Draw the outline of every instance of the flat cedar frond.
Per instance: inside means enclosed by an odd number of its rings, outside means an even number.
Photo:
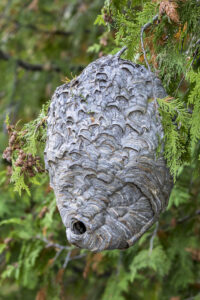
[[[200,114],[200,71],[198,72],[190,71],[187,76],[193,86],[193,88],[192,88],[188,98],[188,105],[191,106],[192,106],[193,114],[192,112],[191,127],[190,132],[191,136],[191,140],[192,146],[199,141],[200,137],[200,120],[199,122]]]
[[[14,183],[14,191],[18,192],[21,197],[21,194],[22,190],[25,190],[30,197],[30,191],[28,186],[25,182],[24,178],[24,174],[21,173],[21,167],[16,167],[13,161],[12,177],[11,175],[10,182],[13,183]]]
[[[164,130],[165,136],[164,135],[165,143],[165,147],[164,154],[171,172],[175,180],[179,169],[183,162],[183,155],[187,150],[186,146],[187,142],[187,135],[189,134],[190,124],[190,115],[182,103],[179,99],[174,99],[168,96],[163,99],[157,99],[159,106],[159,111],[162,118],[162,122]]]
[[[28,153],[30,153],[35,156],[37,152],[38,154],[37,143],[39,140],[40,144],[40,145],[45,142],[45,137],[46,133],[45,124],[47,116],[47,111],[49,104],[48,102],[47,104],[43,106],[40,112],[40,113],[36,119],[24,125],[24,126],[21,131],[20,136],[22,140],[26,143],[23,145],[23,149]]]

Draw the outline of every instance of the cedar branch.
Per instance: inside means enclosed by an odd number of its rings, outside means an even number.
[[[57,248],[61,250],[72,250],[74,247],[59,245],[61,244],[51,242],[51,241],[44,237],[36,236],[35,238],[42,241],[46,244],[46,247],[44,248],[48,248],[52,247]]]
[[[159,223],[157,220],[156,225],[151,238],[150,240],[149,255],[151,255],[153,248],[153,246],[154,240],[157,234],[159,225]]]
[[[152,22],[147,23],[143,26],[142,26],[140,34],[140,37],[142,50],[144,57],[145,62],[148,68],[149,72],[151,72],[151,69],[146,56],[146,51],[144,45],[143,37],[144,31],[148,28],[157,20],[158,20],[158,15],[156,15],[155,17],[154,15]]]
[[[154,80],[152,75],[150,66],[147,59],[146,52],[144,45],[143,37],[144,31],[148,28],[157,20],[158,20],[158,15],[156,15],[155,17],[154,15],[152,22],[147,23],[143,26],[142,26],[140,34],[140,38],[142,50],[144,57],[145,62],[146,64],[151,77],[152,84],[153,90],[153,97],[154,101],[156,99],[155,95]]]
[[[184,217],[183,218],[178,220],[177,223],[180,224],[193,218],[199,215],[200,215],[200,210],[196,210],[198,211],[194,211],[196,212],[192,215],[188,215]]]
[[[0,49],[0,60],[4,60],[7,61],[11,60],[11,59],[15,61],[18,66],[28,71],[48,71],[57,72],[57,73],[61,72],[61,71],[60,67],[52,65],[47,66],[40,64],[32,64],[23,60],[17,58],[13,58],[10,54],[5,52]]]

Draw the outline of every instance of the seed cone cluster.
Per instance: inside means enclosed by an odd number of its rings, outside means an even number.
[[[45,170],[41,167],[40,162],[40,157],[38,156],[34,157],[31,153],[25,153],[23,149],[22,148],[24,144],[23,140],[19,137],[19,134],[16,129],[14,125],[8,125],[7,127],[9,138],[9,146],[4,150],[3,154],[3,158],[7,160],[10,163],[12,163],[13,155],[13,153],[15,157],[14,162],[15,167],[21,167],[21,174],[25,174],[29,177],[34,177],[37,173],[41,173]],[[12,174],[12,170],[9,165],[9,172],[7,172],[11,175]],[[24,135],[28,132],[24,131],[20,134]]]

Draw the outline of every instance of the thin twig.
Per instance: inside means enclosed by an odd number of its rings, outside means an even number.
[[[156,237],[159,225],[159,223],[157,220],[156,225],[156,226],[153,232],[152,236],[150,240],[149,255],[151,255],[153,249],[153,245],[155,237]]]
[[[57,248],[61,250],[71,250],[75,247],[72,246],[71,247],[69,246],[64,246],[57,243],[54,243],[50,241],[46,238],[44,237],[36,236],[35,238],[42,241],[46,244],[46,248],[52,247]]]
[[[54,263],[55,262],[63,250],[64,249],[59,249],[56,253],[56,254],[53,259]]]
[[[177,223],[180,224],[193,218],[199,215],[200,215],[200,210],[196,210],[198,211],[194,211],[196,212],[192,215],[188,215],[178,220]]]
[[[73,257],[70,257],[73,249],[74,249],[74,246],[68,247],[70,246],[64,246],[57,243],[54,243],[50,241],[46,238],[44,237],[36,236],[35,238],[42,241],[46,244],[45,248],[48,248],[53,247],[57,249],[59,249],[53,259],[53,261],[57,261],[56,260],[62,252],[63,250],[67,250],[68,252],[66,256],[65,260],[63,264],[63,269],[65,269],[70,261],[74,260],[79,259],[86,256],[88,254],[86,253],[80,254]]]
[[[117,52],[115,56],[118,58],[120,58],[120,57],[123,53],[126,49],[127,51],[127,47],[125,46],[118,52]]]
[[[146,52],[144,45],[143,36],[145,30],[150,27],[153,23],[154,22],[157,20],[158,20],[158,15],[157,15],[153,18],[152,22],[146,23],[141,29],[140,36],[141,46],[144,57],[145,62],[146,64],[151,77],[153,93],[153,99],[156,100],[155,92],[154,79],[153,74],[152,74],[150,66],[147,59]],[[157,102],[155,102],[156,107],[157,106]]]
[[[71,257],[71,252],[73,251],[69,251],[65,259],[65,261],[63,265],[63,269],[65,269],[70,261],[71,261],[82,258],[88,255],[86,253],[80,254],[76,256]]]
[[[68,263],[70,260],[71,251],[68,252],[66,257],[62,268],[65,269],[67,267]]]
[[[149,72],[151,72],[151,69],[147,59],[146,52],[144,45],[143,37],[144,31],[148,28],[157,20],[158,20],[158,15],[156,15],[155,17],[154,15],[152,22],[147,23],[141,28],[140,37],[141,44],[142,50],[144,57],[145,62],[148,68]]]
[[[85,257],[86,256],[88,255],[85,253],[83,254],[81,254],[70,258],[70,261],[74,260]]]
[[[178,225],[188,221],[189,220],[199,216],[200,214],[200,210],[198,210],[194,212],[195,213],[191,215],[187,215],[182,218],[178,219],[175,224]],[[170,225],[172,224],[168,224],[168,225],[162,227],[161,229],[166,232],[173,229],[174,228]]]

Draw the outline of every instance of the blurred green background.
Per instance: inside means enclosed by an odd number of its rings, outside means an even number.
[[[125,300],[196,300],[200,299],[200,225],[199,221],[200,211],[199,146],[200,128],[198,120],[200,109],[200,82],[198,42],[200,35],[200,9],[198,1],[194,0],[175,1],[147,0],[142,1],[138,0],[100,0],[0,0],[0,168],[0,300],[33,300],[78,300]],[[56,87],[78,75],[89,63],[104,54],[117,52],[124,45],[128,46],[126,57],[135,62],[145,64],[144,57],[140,44],[140,31],[142,26],[148,22],[160,11],[160,19],[152,29],[148,29],[144,38],[148,61],[152,69],[161,78],[169,95],[176,97],[187,105],[189,97],[196,99],[190,108],[196,111],[195,127],[197,132],[190,157],[184,156],[184,149],[180,150],[183,155],[174,161],[179,167],[177,180],[172,193],[168,209],[161,217],[158,225],[149,230],[135,246],[125,251],[106,251],[94,254],[71,247],[66,240],[65,229],[61,222],[53,192],[49,186],[47,173],[39,174],[29,181],[30,196],[24,191],[20,194],[14,191],[14,185],[10,182],[11,164],[1,157],[8,143],[8,135],[5,123],[8,114],[12,125],[19,121],[19,130],[26,123],[36,119],[43,104],[49,101]],[[192,132],[182,134],[185,148]],[[38,139],[38,154],[42,153],[43,146]],[[190,70],[194,72],[190,79],[185,77]],[[175,144],[173,151],[177,156],[179,151]]]

